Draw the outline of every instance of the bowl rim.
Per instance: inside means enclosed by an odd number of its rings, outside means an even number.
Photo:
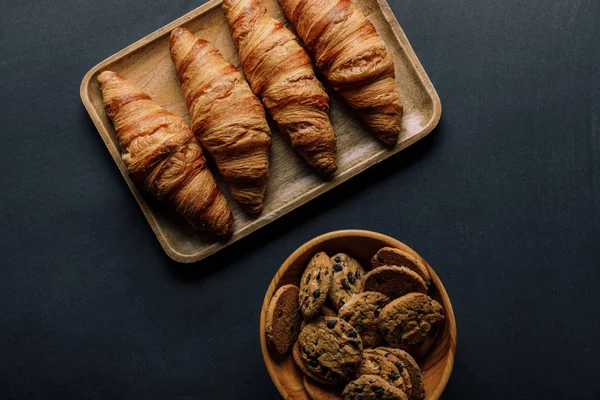
[[[334,239],[345,237],[367,237],[389,243],[390,247],[396,247],[402,249],[407,249],[416,254],[425,264],[431,274],[431,278],[442,298],[447,299],[444,309],[448,322],[448,330],[451,344],[449,348],[444,369],[439,384],[436,389],[426,400],[438,400],[445,389],[447,385],[453,369],[456,349],[457,334],[455,317],[450,299],[444,286],[432,267],[412,248],[399,240],[384,234],[368,230],[354,229],[330,231],[307,241],[290,254],[275,273],[266,291],[261,310],[259,330],[261,349],[265,366],[273,383],[280,394],[284,399],[288,399],[288,393],[284,390],[273,365],[266,340],[265,331],[266,314],[271,299],[277,289],[277,284],[295,260],[316,244]]]

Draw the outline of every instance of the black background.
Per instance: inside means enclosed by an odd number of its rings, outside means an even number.
[[[0,29],[0,125],[1,129],[0,188],[0,399],[278,399],[263,363],[258,338],[259,313],[265,290],[278,266],[298,245],[323,232],[345,228],[371,229],[395,236],[420,252],[438,272],[452,299],[458,326],[458,350],[454,369],[444,399],[600,399],[600,315],[600,3],[595,0],[550,1],[546,0],[391,0],[391,6],[442,99],[443,112],[440,124],[429,137],[203,263],[186,267],[170,261],[161,249],[79,100],[79,85],[84,74],[99,61],[198,6],[199,1],[7,1],[3,2]]]

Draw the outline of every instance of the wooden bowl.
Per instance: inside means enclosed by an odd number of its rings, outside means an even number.
[[[370,267],[371,257],[382,247],[388,246],[398,248],[411,253],[420,258],[428,269],[432,279],[429,295],[443,306],[446,318],[443,327],[428,352],[418,361],[423,373],[426,400],[435,400],[439,399],[449,379],[453,366],[456,347],[456,323],[450,300],[443,285],[436,274],[426,261],[413,250],[401,242],[388,236],[375,232],[360,230],[342,230],[324,234],[309,241],[301,246],[288,257],[276,273],[266,293],[260,317],[260,338],[263,357],[269,374],[277,389],[284,399],[297,399],[310,400],[303,386],[303,374],[295,364],[291,355],[279,356],[268,348],[265,335],[265,325],[267,310],[272,297],[278,288],[286,284],[298,285],[304,269],[313,255],[320,251],[325,251],[329,256],[343,251],[355,258],[365,267]]]

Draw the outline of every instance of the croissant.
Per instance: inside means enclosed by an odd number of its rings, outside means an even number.
[[[145,93],[119,74],[111,71],[104,71],[96,77],[100,84],[106,112],[114,124],[122,153],[122,158],[135,182],[162,201],[169,203],[194,226],[199,229],[211,231],[220,236],[230,235],[232,228],[232,214],[211,173],[207,168],[202,149],[183,119],[162,108]]]
[[[317,67],[325,76],[335,89],[358,113],[379,139],[390,145],[395,144],[400,134],[403,109],[397,90],[393,63],[385,46],[372,24],[350,0],[278,0],[285,14],[311,54]]]
[[[271,137],[264,110],[261,103],[252,92],[240,72],[225,60],[218,50],[205,40],[197,39],[188,31],[180,27],[172,31],[170,41],[170,53],[178,72],[181,84],[192,121],[192,128],[196,136],[214,159],[230,190],[233,197],[251,214],[259,214],[262,209],[265,190],[269,172],[269,161]]]
[[[337,168],[335,135],[328,116],[329,106],[329,98],[314,73],[309,56],[297,42],[295,36],[280,23],[271,17],[260,0],[224,0],[222,6],[229,24],[233,39],[238,47],[244,73],[252,89],[261,99],[266,109],[272,116],[281,131],[294,149],[311,165],[325,175],[332,175]]]

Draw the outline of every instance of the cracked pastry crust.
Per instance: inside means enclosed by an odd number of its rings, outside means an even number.
[[[225,199],[220,192],[210,171],[208,170],[203,152],[193,133],[182,118],[162,108],[146,94],[125,78],[113,71],[104,71],[96,77],[100,85],[106,112],[114,124],[122,154],[122,158],[135,182],[160,200],[171,205],[197,229],[210,231],[220,236],[230,235],[232,228],[232,215]]]
[[[397,89],[393,62],[383,42],[373,25],[350,0],[278,0],[286,16],[304,43],[316,64],[336,90],[360,115],[376,136],[388,145],[394,145],[397,141],[400,133],[403,108]]]
[[[239,51],[244,73],[254,93],[260,97],[266,109],[276,122],[281,132],[295,150],[312,166],[324,175],[332,175],[337,168],[336,155],[336,138],[328,116],[329,106],[329,98],[315,75],[308,54],[296,41],[295,36],[279,22],[271,17],[260,0],[224,0],[222,6],[229,24],[232,37]]]
[[[229,187],[233,197],[249,214],[256,215],[262,211],[265,190],[269,173],[269,163],[271,136],[262,105],[253,93],[239,71],[224,59],[220,52],[207,41],[195,38],[192,33],[182,28],[177,28],[171,32],[170,43],[170,53],[177,70],[192,122],[192,129],[204,148],[209,152]]]

